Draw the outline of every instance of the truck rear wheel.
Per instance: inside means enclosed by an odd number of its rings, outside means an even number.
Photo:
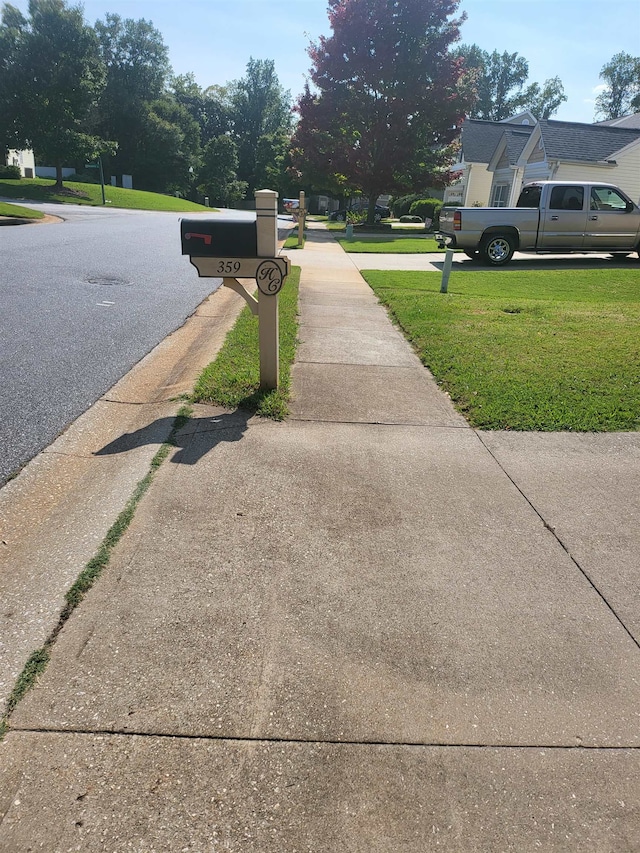
[[[515,250],[515,241],[513,237],[507,234],[492,234],[483,239],[480,248],[480,254],[484,262],[492,266],[499,266],[506,265],[511,259]]]

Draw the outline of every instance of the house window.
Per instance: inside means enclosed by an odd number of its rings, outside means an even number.
[[[506,207],[508,202],[509,192],[510,188],[508,184],[496,184],[493,189],[490,207]]]

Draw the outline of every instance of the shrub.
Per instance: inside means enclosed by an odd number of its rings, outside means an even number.
[[[400,223],[422,223],[423,221],[419,216],[409,215],[404,215],[399,218]]]
[[[412,215],[419,216],[423,221],[427,218],[431,220],[434,227],[438,225],[440,211],[443,204],[441,200],[433,198],[415,200],[411,205],[409,212]]]
[[[347,210],[346,215],[346,220],[347,224],[360,224],[365,222],[367,217],[366,211]]]
[[[411,204],[416,200],[421,198],[421,194],[413,194],[402,196],[392,200],[390,204],[393,216],[398,219],[405,215],[409,215]]]
[[[0,179],[21,179],[22,175],[19,166],[11,165],[0,165]]]

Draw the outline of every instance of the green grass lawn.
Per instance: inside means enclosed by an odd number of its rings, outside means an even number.
[[[14,217],[30,219],[42,219],[45,215],[40,211],[24,207],[10,203],[0,202],[0,217]]]
[[[15,180],[0,179],[0,197],[77,204],[102,205],[102,193],[100,184],[79,183],[70,181],[64,183],[65,190],[62,194],[54,189],[55,181],[35,178]],[[105,198],[110,207],[179,212],[194,211],[202,212],[210,209],[201,205],[185,200],[161,194],[119,188],[105,185]]]
[[[306,241],[306,230],[303,234],[302,247],[299,247],[298,242],[298,227],[296,226],[291,233],[286,239],[283,245],[283,250],[296,250],[299,248],[303,248]]]
[[[290,373],[297,345],[297,316],[300,267],[293,267],[279,295],[280,371],[278,390],[259,391],[259,377],[258,318],[252,314],[248,306],[243,308],[234,327],[228,335],[216,359],[200,375],[192,398],[193,402],[210,403],[232,409],[240,407],[277,420],[283,420],[288,413],[288,405],[290,393]]]
[[[363,275],[411,341],[421,359],[472,425],[481,429],[605,431],[631,431],[640,430],[640,285],[638,269],[612,270],[480,271],[451,276],[448,294],[440,294],[441,273],[364,271]]]
[[[344,237],[337,237],[338,241],[345,251],[351,253],[415,254],[442,252],[438,247],[434,238],[425,236],[399,236],[384,233],[380,234],[357,235],[351,242]]]

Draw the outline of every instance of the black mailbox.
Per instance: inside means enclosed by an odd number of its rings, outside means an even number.
[[[257,258],[257,232],[256,221],[231,220],[219,219],[181,219],[182,255],[188,254],[192,257],[237,258]]]

